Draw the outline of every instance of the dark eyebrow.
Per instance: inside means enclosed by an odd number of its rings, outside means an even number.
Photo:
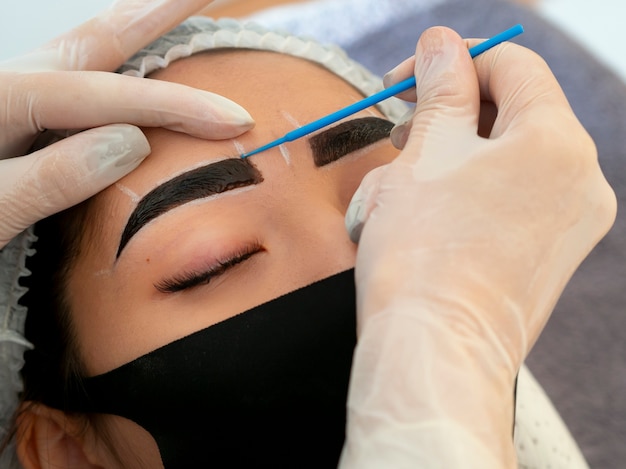
[[[116,260],[132,237],[145,225],[152,220],[175,208],[192,201],[238,188],[260,183],[263,179],[261,173],[248,159],[230,158],[188,171],[175,177],[156,187],[141,199],[131,214],[124,229],[116,255]]]
[[[347,121],[323,131],[315,135],[308,140],[313,154],[314,163],[319,167],[329,164],[350,153],[365,147],[383,139],[388,138],[392,129],[394,124],[388,120],[376,117],[365,117]]]

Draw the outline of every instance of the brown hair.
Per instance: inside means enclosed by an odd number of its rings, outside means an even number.
[[[66,294],[68,281],[77,259],[89,246],[89,242],[100,225],[92,199],[38,222],[35,226],[35,234],[39,237],[34,246],[37,253],[29,258],[26,265],[31,274],[20,281],[29,290],[20,301],[28,310],[25,327],[25,336],[35,347],[24,354],[25,364],[21,372],[24,385],[20,398],[21,404],[40,403],[64,411],[84,424],[83,431],[90,427],[94,428],[120,466],[124,466],[120,454],[114,446],[112,436],[102,415],[94,414],[79,414],[68,411],[68,391],[81,392],[84,369],[72,320],[73,313]],[[23,404],[13,417],[12,426],[5,439],[0,442],[0,453],[6,451],[12,440],[19,437],[17,423],[19,413],[28,410]],[[140,456],[137,454],[137,461],[141,467]]]

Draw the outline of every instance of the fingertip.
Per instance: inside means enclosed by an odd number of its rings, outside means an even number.
[[[11,212],[5,217],[13,223],[24,228],[41,219],[84,201],[112,184],[136,168],[150,152],[150,147],[145,136],[138,128],[127,124],[115,124],[88,130],[56,142],[28,155],[3,161],[3,170],[12,177],[4,191],[10,193],[13,201]]]
[[[380,180],[386,170],[387,166],[380,166],[367,173],[361,182],[354,194],[347,209],[344,221],[350,238],[356,245],[360,240],[362,231],[368,218],[374,206],[374,201],[379,189]]]
[[[418,80],[418,96],[420,96],[419,90],[420,85],[427,83],[431,83],[443,75],[450,77],[450,72],[457,72],[463,66],[471,63],[471,58],[467,51],[467,46],[465,42],[454,30],[446,27],[433,27],[425,31],[421,36],[416,48],[415,73]]]
[[[390,133],[390,137],[391,141],[395,148],[402,150],[406,144],[409,135],[412,127],[412,122],[414,115],[415,109],[409,109],[392,129]]]
[[[397,159],[407,162],[414,162],[424,154],[425,142],[429,142],[428,148],[441,148],[441,153],[447,153],[445,149],[455,145],[455,141],[465,137],[472,138],[476,136],[480,109],[480,93],[475,69],[465,41],[453,30],[443,27],[429,28],[423,33],[416,47],[415,63],[416,93],[418,98],[412,120],[396,127],[392,134],[393,145],[404,150]]]
[[[220,95],[210,92],[202,90],[194,90],[200,97],[207,110],[207,133],[206,137],[214,139],[225,139],[237,137],[251,129],[255,126],[255,121],[245,108],[233,101]]]
[[[79,136],[84,149],[84,157],[87,170],[85,176],[92,178],[98,187],[104,187],[114,182],[134,169],[150,154],[151,150],[148,140],[138,127],[128,124],[113,124],[88,130],[66,140],[75,139],[77,144]],[[76,149],[71,152],[76,156]]]
[[[400,150],[404,149],[409,137],[412,126],[408,123],[396,126],[391,130],[390,136],[391,142],[395,148]]]
[[[404,61],[384,75],[383,80],[383,84],[384,88],[388,88],[414,75],[415,63],[415,56],[412,56]],[[417,98],[414,87],[412,89],[396,95],[396,98],[412,102],[416,102]]]
[[[420,116],[428,120],[435,117],[444,118],[460,114],[471,117],[477,123],[480,105],[480,95],[476,71],[467,47],[467,43],[454,31],[445,27],[433,27],[423,33],[416,47],[415,75],[416,79],[416,90],[418,101],[415,115]]]
[[[247,132],[255,127],[256,123],[252,122],[241,123],[239,122],[226,122],[216,123],[214,122],[209,124],[208,129],[202,137],[214,140],[222,140],[235,138]]]
[[[353,243],[358,244],[364,226],[363,205],[361,201],[353,200],[350,204],[346,213],[345,220],[345,226],[350,238]]]
[[[405,79],[410,77],[413,73],[415,64],[415,55],[406,59],[398,65],[384,75],[383,80],[383,85],[387,88]]]

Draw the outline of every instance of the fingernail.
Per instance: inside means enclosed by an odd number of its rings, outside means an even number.
[[[240,105],[224,97],[217,94],[200,90],[196,91],[201,95],[203,100],[207,101],[210,107],[214,109],[220,120],[223,123],[242,128],[250,128],[254,126],[255,122],[251,115]]]
[[[355,193],[348,207],[345,217],[345,225],[350,238],[354,243],[358,243],[365,223],[363,205],[363,200],[361,188],[359,188]]]
[[[413,118],[414,114],[414,109],[410,109],[401,117],[396,125],[392,129],[390,133],[390,138],[393,145],[398,149],[402,149],[406,143],[410,129],[410,124]]]
[[[387,88],[391,86],[395,83],[395,75],[399,66],[396,66],[391,70],[384,75],[383,80],[383,84],[385,88]]]
[[[150,152],[151,150],[147,140],[143,133],[136,127],[128,124],[114,124],[84,132],[84,134],[91,133],[85,137],[90,138],[88,155],[86,155],[88,168],[95,174],[100,174],[116,179],[126,174],[137,167]]]
[[[405,124],[396,126],[391,130],[390,137],[391,142],[395,148],[399,149],[403,149],[406,143],[408,136],[408,132],[409,128],[408,124]]]

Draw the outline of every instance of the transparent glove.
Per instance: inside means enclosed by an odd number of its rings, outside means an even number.
[[[206,0],[128,0],[118,2],[98,16],[37,50],[22,57],[0,63],[0,161],[0,196],[0,249],[14,236],[36,221],[88,198],[135,168],[151,149],[138,127],[117,124],[123,122],[143,126],[160,126],[204,138],[219,139],[235,137],[253,126],[252,118],[243,108],[223,97],[177,84],[133,78],[111,73],[134,53],[210,2]],[[37,152],[23,157],[43,129],[84,129],[104,126],[75,135]]]
[[[416,56],[397,67],[385,81],[389,85],[416,73],[417,91],[407,98],[419,97],[414,117],[393,131],[393,140],[403,151],[394,162],[369,174],[355,195],[347,216],[347,226],[354,240],[360,237],[356,265],[358,339],[349,393],[347,438],[340,466],[344,468],[517,468],[512,440],[514,381],[517,373],[572,273],[614,222],[617,202],[599,167],[594,144],[575,117],[548,66],[532,52],[512,44],[504,44],[471,61],[467,44],[451,30],[437,28],[426,31],[417,45]]]

